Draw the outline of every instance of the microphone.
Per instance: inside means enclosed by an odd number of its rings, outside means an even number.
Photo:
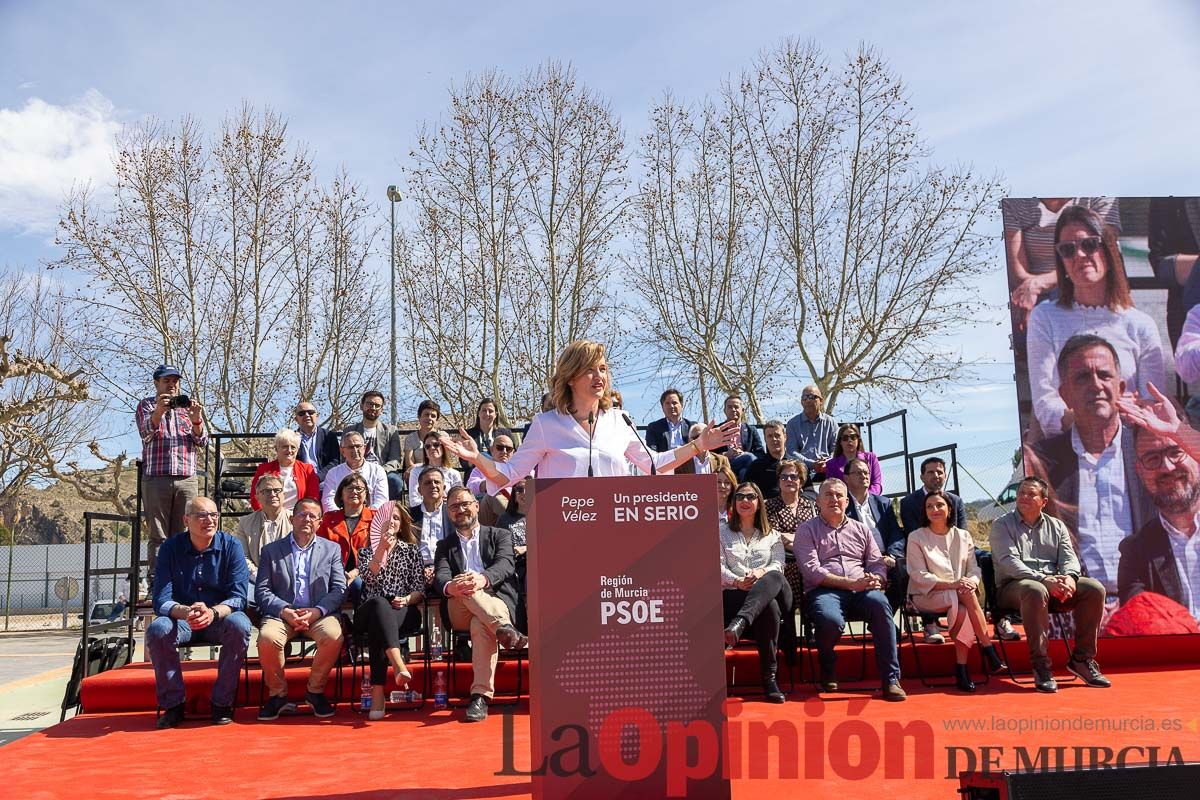
[[[657,475],[657,470],[654,461],[654,454],[648,447],[638,432],[637,428],[626,411],[622,411],[621,416],[633,432],[636,438],[647,454],[650,460],[650,465],[651,475]]]
[[[589,411],[588,421],[589,427],[589,445],[588,458],[589,462],[588,471],[588,477],[593,477],[592,450],[592,446],[595,429],[595,415],[593,411]]]

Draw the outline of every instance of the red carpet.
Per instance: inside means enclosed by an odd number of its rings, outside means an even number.
[[[531,790],[530,777],[495,774],[504,770],[503,717],[496,707],[485,724],[461,724],[461,711],[394,712],[383,722],[367,723],[342,705],[337,716],[325,722],[302,716],[271,723],[255,723],[252,708],[239,709],[235,724],[219,728],[197,721],[173,731],[154,731],[154,712],[113,714],[91,713],[0,748],[0,772],[4,777],[4,796],[32,800],[66,797],[124,800],[132,795],[171,798],[490,798],[525,797]],[[1137,672],[1110,670],[1115,686],[1107,691],[1066,683],[1057,695],[1044,695],[996,678],[973,697],[941,689],[922,689],[916,679],[908,679],[909,702],[893,704],[850,692],[818,698],[805,686],[780,707],[751,700],[732,704],[731,748],[742,755],[733,785],[734,798],[796,797],[817,798],[881,797],[952,800],[958,783],[947,779],[949,747],[955,747],[960,770],[968,749],[978,758],[981,747],[993,747],[1000,769],[1016,766],[1018,745],[1036,759],[1036,748],[1062,746],[1067,767],[1077,759],[1072,747],[1145,748],[1129,761],[1147,761],[1154,746],[1161,762],[1176,745],[1183,760],[1200,760],[1196,694],[1200,671],[1196,667]],[[528,717],[523,703],[513,716],[515,767],[528,770]],[[1059,730],[1017,730],[1052,717],[1061,721]],[[768,746],[761,741],[768,725],[775,737]]]

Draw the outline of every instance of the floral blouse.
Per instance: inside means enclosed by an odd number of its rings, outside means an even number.
[[[795,510],[787,506],[781,497],[766,499],[765,508],[771,528],[775,532],[783,534],[793,534],[797,528],[801,524],[816,517],[818,513],[814,502],[804,497],[799,497]]]
[[[363,601],[378,596],[391,597],[407,595],[413,592],[424,592],[426,587],[423,566],[418,546],[398,541],[394,546],[383,567],[377,574],[373,574],[369,566],[374,554],[373,547],[362,547],[358,552],[358,562],[361,566],[360,575],[364,584]]]

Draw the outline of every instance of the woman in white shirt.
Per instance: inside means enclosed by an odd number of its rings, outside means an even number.
[[[944,491],[936,490],[926,494],[924,506],[925,526],[909,534],[906,551],[909,594],[916,609],[923,612],[946,613],[956,650],[956,684],[963,692],[974,692],[976,687],[970,677],[967,664],[971,646],[978,642],[987,669],[993,673],[1006,669],[987,634],[987,625],[978,594],[982,578],[974,553],[974,543],[969,533],[950,524],[950,500]]]
[[[493,494],[534,472],[541,478],[627,476],[630,460],[644,473],[672,469],[694,456],[732,443],[738,435],[737,423],[712,424],[700,437],[684,446],[662,453],[647,452],[638,440],[634,429],[621,412],[613,409],[610,380],[605,349],[601,343],[582,340],[569,344],[559,356],[551,382],[549,400],[554,407],[535,416],[523,441],[507,463],[497,463],[480,453],[474,441],[462,430],[457,442],[442,434],[442,441],[448,451],[475,465],[486,476],[488,493]]]
[[[783,576],[784,546],[779,534],[771,530],[761,490],[754,483],[744,482],[737,486],[729,499],[729,521],[720,527],[721,567],[726,647],[733,647],[748,628],[757,644],[764,694],[769,702],[782,703],[787,699],[776,683],[778,642],[782,618],[792,609],[792,592]]]
[[[1061,382],[1057,366],[1058,355],[1068,339],[1077,334],[1097,334],[1113,345],[1119,356],[1121,373],[1128,390],[1149,399],[1148,385],[1165,386],[1165,353],[1156,323],[1150,316],[1134,307],[1119,246],[1111,228],[1106,228],[1097,213],[1081,206],[1067,206],[1059,215],[1055,237],[1055,255],[1057,262],[1058,301],[1037,304],[1030,315],[1028,340],[1029,376],[1034,414],[1044,436],[1053,436],[1071,427],[1074,418],[1057,391]]]
[[[457,460],[451,455],[447,455],[442,439],[437,432],[430,432],[425,437],[422,445],[424,457],[424,464],[415,464],[411,470],[408,485],[408,498],[420,498],[419,489],[419,480],[421,473],[430,468],[436,468],[440,470],[444,478],[444,485],[446,494],[453,487],[462,485],[462,476],[459,470]]]

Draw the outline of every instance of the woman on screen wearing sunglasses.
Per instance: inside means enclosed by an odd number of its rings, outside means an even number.
[[[1035,305],[1030,317],[1028,344],[1030,382],[1034,415],[1043,438],[1070,429],[1075,419],[1059,394],[1058,354],[1069,337],[1079,334],[1096,334],[1111,343],[1119,354],[1121,374],[1128,391],[1149,398],[1148,383],[1164,386],[1165,354],[1154,319],[1134,306],[1120,247],[1111,228],[1105,228],[1096,212],[1081,206],[1067,206],[1059,216],[1055,234],[1055,252],[1058,282],[1058,300]]]

